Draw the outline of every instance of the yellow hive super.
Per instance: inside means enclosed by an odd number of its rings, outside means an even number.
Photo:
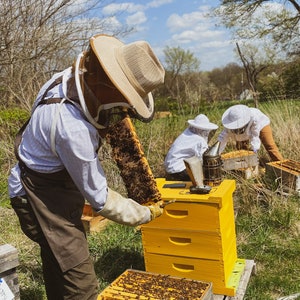
[[[150,273],[131,269],[128,269],[100,293],[97,300],[114,300],[118,299],[123,300],[125,299],[130,300],[138,299],[143,300],[171,300],[182,299],[205,300],[212,300],[213,298],[211,283],[207,283],[184,278],[174,277],[166,275]]]
[[[235,189],[235,180],[224,180],[219,186],[213,187],[209,194],[191,194],[189,188],[192,184],[187,182],[185,188],[164,188],[164,184],[171,184],[176,182],[167,181],[163,178],[157,178],[157,185],[164,201],[176,201],[165,207],[163,215],[149,223],[141,226],[146,271],[151,272],[189,278],[213,283],[213,293],[234,296],[237,288],[239,278],[236,273],[242,274],[244,260],[237,259],[236,238],[233,202],[233,193]]]

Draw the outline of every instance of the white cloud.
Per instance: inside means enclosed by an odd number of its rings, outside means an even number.
[[[200,22],[203,23],[208,22],[207,18],[203,12],[193,12],[189,14],[185,14],[181,16],[177,14],[174,14],[170,15],[167,21],[167,25],[171,32],[186,28],[190,28],[196,25]]]
[[[141,11],[145,9],[145,6],[139,4],[135,4],[132,2],[124,2],[122,3],[118,3],[120,4],[113,3],[106,6],[102,9],[103,14],[108,15],[110,15],[126,11],[128,13],[134,13],[138,11]]]
[[[215,49],[227,47],[232,45],[230,41],[226,40],[227,41],[212,41],[201,43],[200,43],[202,48],[215,48]]]
[[[231,62],[236,62],[236,58],[231,44],[227,41],[221,42],[218,41],[214,42],[206,42],[197,44],[193,46],[190,50],[200,61],[200,70],[212,70],[213,68],[220,67],[220,68],[225,66]]]
[[[172,0],[154,0],[152,1],[147,4],[147,7],[152,7],[156,8],[166,4],[172,3],[174,1]]]
[[[107,24],[108,24],[107,27],[108,29],[111,28],[113,32],[116,29],[121,28],[123,26],[121,22],[114,16],[111,17],[105,18],[104,22]]]
[[[224,32],[219,30],[203,30],[203,28],[197,28],[195,31],[198,41],[200,38],[207,39],[218,39],[223,40],[224,38]]]
[[[172,38],[173,40],[179,42],[177,43],[182,43],[184,44],[189,43],[196,40],[195,32],[191,30],[187,30],[180,33],[181,34],[176,34],[172,35]]]
[[[173,32],[172,39],[174,42],[186,44],[190,43],[199,42],[201,43],[214,42],[217,40],[223,41],[226,38],[222,30],[217,30],[214,24],[212,19],[207,17],[207,13],[210,7],[206,6],[198,8],[201,11],[193,12],[189,14],[184,14],[181,16],[178,14],[173,14],[169,17],[167,21],[167,25],[171,32]]]
[[[190,43],[200,41],[204,41],[211,40],[216,41],[213,39],[222,39],[223,33],[222,31],[217,31],[207,30],[203,31],[202,28],[198,28],[198,31],[197,29],[193,30],[187,30],[177,34],[172,35],[172,39],[177,42],[180,43]]]
[[[133,26],[137,26],[146,22],[147,20],[147,19],[144,12],[138,12],[136,13],[131,15],[127,17],[126,21],[127,25]]]
[[[116,16],[115,23],[117,21],[135,29],[126,38],[128,42],[141,39],[146,39],[152,46],[156,54],[162,59],[164,55],[163,51],[166,46],[174,47],[178,46],[190,51],[201,60],[201,69],[210,69],[220,61],[226,65],[227,61],[231,58],[233,51],[233,47],[230,43],[229,35],[226,31],[216,27],[217,21],[208,15],[212,5],[211,1],[194,1],[190,6],[190,13],[186,13],[189,7],[182,7],[186,4],[178,0],[159,0],[139,1],[133,0],[124,2],[117,0],[118,4],[113,4],[107,5],[103,10],[103,14]],[[196,3],[207,3],[199,7]]]
[[[178,13],[170,15],[166,22],[169,30],[172,34],[168,43],[168,45],[179,46],[192,52],[197,57],[198,57],[201,63],[201,69],[212,69],[212,65],[219,64],[227,65],[229,59],[230,60],[234,61],[233,52],[233,47],[228,33],[221,29],[216,27],[217,21],[208,15],[211,6],[202,6],[197,8],[199,10],[187,13],[181,15]]]

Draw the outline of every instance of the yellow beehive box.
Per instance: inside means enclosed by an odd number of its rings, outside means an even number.
[[[235,180],[223,180],[219,186],[212,187],[211,191],[207,194],[190,194],[191,183],[185,181],[183,187],[173,188],[175,182],[166,181],[163,177],[156,179],[158,188],[162,196],[162,200],[170,203],[165,206],[163,215],[147,224],[141,226],[146,271],[208,281],[213,283],[214,292],[230,295],[234,295],[236,287],[228,285],[238,261],[237,254],[233,199],[233,193],[235,189]]]
[[[219,284],[216,284],[218,280],[225,286],[229,279],[234,269],[234,267],[237,261],[236,251],[231,252],[233,244],[229,246],[230,250],[223,254],[221,259],[216,259],[202,258],[195,256],[189,256],[187,251],[184,255],[180,253],[172,255],[172,252],[158,253],[147,252],[145,256],[145,266],[147,271],[189,278],[208,281],[214,283],[214,286],[219,287]],[[212,275],[208,275],[212,272]]]
[[[189,279],[174,277],[166,275],[146,272],[129,269],[122,274],[111,284],[105,289],[101,293],[96,300],[110,300],[123,299],[131,300],[135,299],[146,300],[169,300],[182,299],[205,300],[213,300],[212,287],[212,283],[203,282]]]
[[[149,253],[145,257],[145,264],[147,272],[151,272],[192,279],[208,282],[212,282],[213,286],[213,293],[231,296],[235,296],[236,291],[238,287],[240,277],[244,269],[245,263],[245,259],[235,259],[233,256],[223,261],[204,259],[200,259],[188,257],[166,255],[162,255]],[[233,278],[238,275],[239,277]]]
[[[228,226],[228,229],[222,237],[220,233],[205,231],[196,231],[198,230],[183,231],[179,229],[167,229],[163,228],[159,230],[155,228],[142,228],[143,245],[144,249],[147,253],[163,254],[167,253],[170,255],[187,256],[196,258],[200,258],[222,260],[228,251],[236,259],[237,255],[236,253],[235,234],[233,226]]]
[[[191,183],[186,182],[184,188],[166,188],[162,187],[167,183],[169,184],[173,182],[167,181],[163,178],[156,179],[159,190],[161,193],[163,201],[176,201],[173,203],[169,204],[165,207],[163,215],[147,224],[143,225],[141,229],[148,228],[164,228],[186,230],[199,230],[217,232],[221,232],[222,230],[226,230],[226,225],[230,224],[234,224],[234,212],[233,207],[232,194],[235,189],[235,180],[224,180],[218,187],[213,187],[210,193],[202,195],[198,194],[191,194],[189,190]]]

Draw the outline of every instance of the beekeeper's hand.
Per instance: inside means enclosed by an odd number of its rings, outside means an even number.
[[[163,203],[164,205],[163,201],[159,201],[157,202],[152,204],[148,206],[146,206],[150,209],[151,215],[151,220],[153,220],[158,217],[162,215],[163,211]]]
[[[118,223],[127,225],[132,226],[136,226],[150,222],[152,219],[152,212],[150,208],[146,206],[141,205],[133,200],[129,198],[124,197],[118,193],[108,188],[108,194],[106,202],[102,210],[98,211],[97,213],[109,219]]]

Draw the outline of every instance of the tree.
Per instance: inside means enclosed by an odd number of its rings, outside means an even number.
[[[286,97],[292,99],[299,99],[300,91],[300,58],[298,58],[291,63],[287,64],[286,68],[282,74],[281,73],[281,77],[284,83],[285,93]]]
[[[280,0],[276,1],[266,0],[223,0],[218,8],[213,12],[220,17],[223,24],[229,28],[233,29],[236,36],[242,38],[252,39],[256,38],[260,39],[269,36],[277,45],[281,45],[282,49],[290,54],[299,54],[300,50],[300,37],[299,33],[300,25],[300,2],[295,0]]]
[[[243,64],[246,74],[247,81],[251,90],[253,96],[255,107],[258,107],[258,93],[257,88],[258,80],[258,76],[267,66],[267,62],[259,62],[259,60],[256,56],[258,52],[258,49],[254,47],[250,47],[248,44],[246,48],[245,46],[244,54],[242,51],[238,43],[236,43],[238,53],[241,60]]]
[[[244,88],[243,83],[243,79],[242,81],[244,71],[242,67],[237,64],[233,63],[229,63],[223,68],[216,68],[211,71],[208,76],[211,82],[217,87],[218,95],[218,100],[228,100],[237,99],[242,92]]]
[[[200,62],[189,50],[185,50],[180,47],[171,47],[167,46],[164,50],[165,60],[164,58],[166,73],[165,82],[165,86],[172,98],[176,100],[178,105],[178,109],[181,109],[183,104],[189,99],[191,100],[191,93],[195,84],[195,79],[199,70]],[[196,99],[199,95],[195,95]]]
[[[70,65],[78,53],[84,49],[90,36],[97,33],[105,32],[123,34],[127,32],[128,28],[119,29],[114,27],[103,18],[93,16],[92,12],[101,8],[105,4],[105,0],[88,0],[83,2],[75,0],[6,0],[1,2],[0,11],[0,80],[0,104],[7,105],[16,103],[29,109],[34,98],[38,90],[45,79],[49,79],[53,73],[61,70]]]

